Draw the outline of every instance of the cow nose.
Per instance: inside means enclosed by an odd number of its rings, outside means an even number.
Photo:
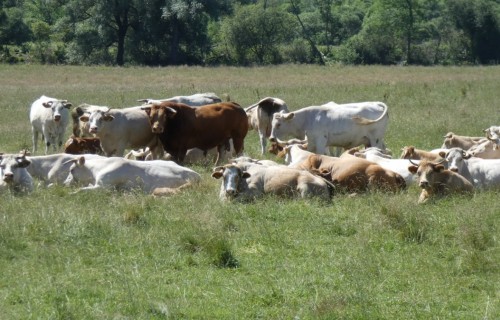
[[[97,127],[91,127],[89,130],[90,133],[97,133]]]
[[[274,142],[273,143],[277,142],[275,137],[271,137],[269,138],[270,142]]]
[[[61,117],[60,115],[56,115],[55,114],[54,119],[56,122],[60,121]]]
[[[13,173],[5,173],[3,179],[3,181],[7,183],[13,181],[13,177],[14,177]]]
[[[421,188],[425,188],[429,186],[429,183],[426,181],[420,181],[419,185]]]
[[[158,125],[160,124],[154,124],[152,128],[153,133],[161,133],[163,132],[163,128],[160,126]]]
[[[227,195],[231,196],[235,196],[236,194],[236,190],[234,189],[227,189],[226,192]]]

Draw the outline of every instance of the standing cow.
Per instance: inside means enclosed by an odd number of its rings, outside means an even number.
[[[47,154],[50,146],[52,145],[55,152],[58,148],[62,146],[66,128],[69,122],[70,117],[68,109],[73,105],[65,100],[60,100],[43,95],[38,99],[32,103],[30,111],[30,121],[32,128],[33,153],[37,151],[38,136],[40,132],[46,143],[45,153]]]
[[[179,162],[183,162],[188,149],[195,148],[199,148],[205,152],[214,147],[218,147],[218,153],[216,164],[220,161],[223,149],[229,150],[229,139],[232,139],[235,152],[238,156],[243,151],[244,145],[244,139],[248,130],[248,120],[245,112],[238,104],[231,102],[225,102],[207,105],[195,108],[180,103],[166,102],[149,105],[143,107],[150,121],[150,131],[157,134],[166,152],[170,153],[175,161]]]
[[[384,138],[388,123],[388,108],[383,102],[362,102],[348,104],[334,105],[310,106],[291,113],[280,112],[274,114],[270,139],[273,143],[278,139],[284,140],[288,135],[300,139],[307,138],[309,150],[318,154],[326,154],[328,147],[335,146],[347,149],[361,145],[385,149]]]
[[[272,121],[274,113],[282,111],[288,112],[288,108],[285,102],[279,98],[267,97],[258,102],[246,108],[245,108],[248,118],[250,128],[257,130],[259,135],[261,147],[261,154],[264,155],[266,146],[267,139],[271,135]]]
[[[85,114],[79,118],[81,121],[89,123],[89,132],[100,139],[101,147],[106,156],[123,156],[125,149],[128,148],[134,149],[149,146],[152,150],[156,150],[157,144],[157,140],[156,135],[151,132],[148,117],[139,107],[133,107],[121,109],[110,109],[106,107],[99,108],[93,107],[90,112],[90,116]],[[153,158],[158,158],[159,156],[156,152]]]

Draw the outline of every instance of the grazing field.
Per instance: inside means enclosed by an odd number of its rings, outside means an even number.
[[[500,319],[500,190],[477,191],[472,197],[453,196],[423,205],[416,205],[420,190],[414,186],[399,194],[374,193],[352,197],[335,196],[329,204],[311,200],[286,200],[270,197],[248,204],[221,204],[218,199],[220,181],[210,178],[212,167],[191,166],[204,177],[201,184],[172,197],[155,198],[136,192],[91,191],[72,194],[74,189],[37,187],[31,195],[0,194],[0,319],[415,319]],[[213,92],[247,106],[266,96],[280,97],[292,110],[329,101],[340,103],[381,100],[389,106],[390,120],[385,144],[399,157],[401,146],[412,145],[424,149],[439,148],[447,131],[478,137],[489,125],[500,125],[500,67],[346,67],[290,66],[243,68],[219,67],[123,68],[55,66],[0,66],[0,152],[12,153],[31,146],[31,131],[28,118],[30,103],[43,94],[70,101],[75,106],[83,102],[119,108],[136,105],[139,98],[160,98],[199,92]],[[261,157],[257,133],[251,131],[245,140],[245,153],[253,157]],[[276,160],[272,154],[265,158]]]

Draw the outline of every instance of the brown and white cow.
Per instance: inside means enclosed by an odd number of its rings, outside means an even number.
[[[400,175],[390,170],[385,169],[376,163],[350,155],[339,157],[333,157],[315,154],[310,156],[300,164],[301,168],[322,176],[333,183],[340,190],[348,192],[356,192],[372,190],[392,191],[394,192],[402,190],[406,188],[405,179]]]
[[[418,165],[414,163],[407,168],[412,174],[417,174],[418,184],[422,190],[422,191],[419,197],[418,203],[426,203],[431,197],[440,196],[452,193],[471,193],[474,189],[472,184],[467,179],[455,172],[446,169],[441,163],[445,161],[444,159],[438,163],[425,160],[420,161]]]
[[[100,143],[100,139],[95,137],[83,137],[83,138],[72,135],[66,142],[64,145],[64,153],[73,154],[102,154],[102,151]]]
[[[224,102],[197,107],[191,107],[185,104],[169,102],[163,102],[159,104],[147,105],[141,108],[148,114],[152,132],[158,136],[166,152],[170,153],[175,161],[179,162],[183,162],[188,149],[195,148],[199,148],[205,152],[214,147],[218,147],[218,153],[216,164],[220,161],[223,148],[228,149],[230,148],[229,140],[232,139],[235,153],[238,155],[244,150],[244,139],[248,131],[248,122],[246,113],[239,105],[233,102]]]

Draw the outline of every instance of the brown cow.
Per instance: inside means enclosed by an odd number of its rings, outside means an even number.
[[[413,146],[406,146],[402,148],[402,153],[400,157],[402,159],[424,160],[435,161],[441,161],[442,159],[438,152],[434,152],[426,151],[421,149],[417,149]]]
[[[450,170],[446,170],[442,164],[445,160],[437,163],[425,160],[421,160],[418,165],[412,162],[413,165],[409,166],[408,169],[411,173],[415,174],[416,173],[418,177],[418,185],[423,189],[419,197],[418,203],[425,203],[429,198],[437,195],[441,196],[450,193],[469,193],[473,191],[473,186],[469,181],[459,174]]]
[[[93,137],[87,137],[83,138],[72,135],[66,142],[64,146],[64,153],[73,154],[103,154],[100,144],[100,139]]]
[[[457,147],[462,149],[467,150],[476,145],[487,140],[485,137],[476,137],[457,135],[452,132],[448,132],[443,138],[444,138],[443,144],[441,148],[451,149],[452,148]]]
[[[404,178],[400,175],[392,171],[383,168],[378,164],[359,158],[353,156],[333,157],[323,155],[313,154],[301,163],[300,167],[322,176],[331,182],[342,190],[349,192],[357,192],[371,190],[398,191],[406,188],[406,184]]]
[[[212,148],[217,147],[218,152],[216,164],[220,161],[223,148],[229,149],[229,139],[232,139],[235,153],[238,155],[244,150],[244,139],[248,131],[248,120],[244,109],[234,102],[223,102],[194,108],[181,103],[167,102],[163,102],[159,104],[154,104],[142,107],[149,116],[152,132],[157,134],[166,152],[170,153],[175,161],[183,163],[187,150],[193,148],[198,148],[206,152]]]

